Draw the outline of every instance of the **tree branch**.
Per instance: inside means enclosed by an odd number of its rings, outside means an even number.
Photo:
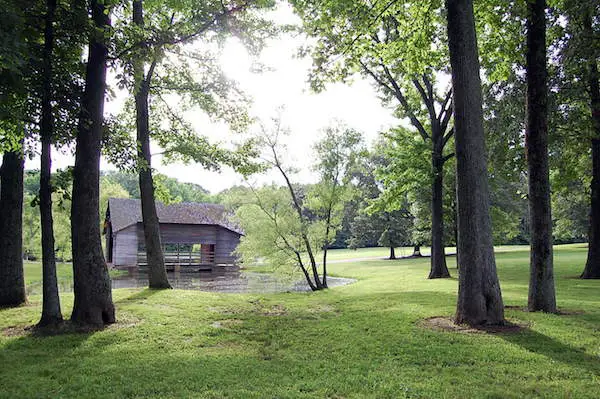
[[[433,99],[425,90],[416,77],[412,79],[413,84],[418,91],[421,96],[423,102],[428,110],[430,117],[432,121],[436,119],[436,114]]]
[[[150,46],[157,47],[168,45],[172,45],[185,43],[199,36],[211,28],[216,23],[236,12],[244,10],[250,5],[251,1],[249,1],[218,14],[208,21],[200,25],[194,32],[178,37],[172,37],[164,38],[161,40],[157,38],[153,39],[139,41],[124,49],[115,55],[106,58],[110,60],[116,60],[121,58],[130,52],[137,48]],[[172,23],[173,22],[174,14],[171,15],[171,24],[167,32],[174,26]]]
[[[393,93],[398,100],[401,104],[413,125],[418,131],[424,140],[430,139],[429,135],[421,123],[415,115],[403,94],[401,89],[386,65],[380,62],[380,66],[382,67],[387,78],[393,88]]]
[[[448,132],[448,134],[447,132],[443,138],[442,147],[443,149],[445,146],[453,135],[454,135],[454,128],[450,129]]]
[[[443,157],[441,161],[442,163],[443,164],[456,155],[454,153],[450,153]]]
[[[441,105],[441,109],[439,114],[437,118],[441,125],[443,119],[447,113],[449,109],[450,108],[446,108],[450,105],[451,108],[452,90],[451,88],[446,94],[446,95]]]
[[[263,212],[274,224],[277,234],[283,241],[287,248],[292,251],[295,255],[299,266],[303,272],[311,290],[315,291],[317,288],[312,281],[308,272],[302,260],[300,252],[293,246],[289,242],[285,236],[281,231],[278,224],[276,216],[271,214],[266,208],[263,203],[255,189],[249,184],[251,190],[255,196],[257,200],[257,205]]]

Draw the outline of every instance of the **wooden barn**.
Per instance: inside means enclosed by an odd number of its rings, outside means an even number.
[[[180,203],[168,205],[156,202],[166,266],[170,269],[180,266],[199,266],[207,269],[217,265],[231,265],[237,261],[232,253],[239,243],[242,232],[236,225],[229,220],[229,215],[223,206],[215,204],[197,203]],[[108,203],[103,233],[106,240],[106,261],[115,267],[122,268],[146,265],[146,257],[140,200],[111,198]]]

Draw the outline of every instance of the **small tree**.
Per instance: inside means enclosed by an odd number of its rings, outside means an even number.
[[[406,245],[411,243],[410,236],[410,231],[412,223],[411,218],[405,213],[396,211],[394,212],[386,212],[379,217],[385,223],[386,227],[382,233],[378,241],[379,245],[387,247],[390,249],[390,254],[389,259],[391,260],[396,259],[395,251],[395,247]]]
[[[346,180],[361,142],[360,133],[344,127],[334,127],[326,129],[324,139],[314,147],[318,160],[314,169],[320,176],[320,181],[305,193],[291,181],[292,170],[285,166],[281,158],[281,147],[278,140],[282,132],[280,120],[276,120],[276,127],[271,135],[263,128],[261,142],[267,153],[264,161],[280,173],[285,183],[283,187],[265,187],[253,190],[255,197],[254,203],[243,205],[239,208],[237,215],[246,234],[237,250],[245,260],[254,260],[258,255],[271,264],[292,265],[299,268],[303,272],[308,284],[313,291],[327,288],[327,249],[334,239],[341,222],[341,216],[348,187]],[[321,273],[317,259],[318,250],[322,251]]]

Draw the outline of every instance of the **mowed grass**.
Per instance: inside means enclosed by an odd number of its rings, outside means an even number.
[[[328,260],[334,260],[358,259],[373,258],[388,258],[390,253],[390,248],[374,247],[372,248],[344,249],[332,249],[328,250]],[[504,245],[495,247],[495,253],[508,252],[520,252],[529,250],[529,245]],[[398,247],[394,249],[396,257],[407,257],[413,254],[414,247]],[[557,246],[562,251],[576,249],[587,248],[587,244],[569,244]],[[431,252],[431,248],[423,245],[420,249],[422,256],[430,256]],[[456,253],[456,247],[445,247],[445,253],[449,255]]]
[[[520,309],[527,301],[528,251],[498,252],[497,261],[508,318],[529,326],[523,332],[508,334],[470,334],[429,330],[420,326],[420,321],[431,316],[451,316],[455,309],[457,285],[454,257],[447,258],[453,279],[427,281],[428,258],[392,261],[380,260],[331,264],[332,274],[359,279],[355,284],[316,293],[289,293],[269,295],[218,294],[189,291],[114,290],[119,323],[103,331],[47,337],[6,336],[6,328],[28,326],[39,320],[40,296],[31,297],[29,306],[0,310],[0,371],[0,396],[5,398],[66,397],[162,398],[169,397],[244,398],[418,398],[502,398],[547,397],[596,398],[600,396],[600,281],[579,280],[587,251],[582,246],[558,247],[554,255],[557,296],[563,315],[528,313]],[[72,295],[62,295],[64,312],[68,316],[72,303]]]
[[[24,269],[25,283],[27,288],[27,292],[33,294],[41,294],[42,290],[42,267],[41,262],[25,261],[24,264]],[[72,287],[73,271],[71,263],[58,262],[56,265],[56,269],[57,279],[60,291],[72,291]],[[111,276],[125,274],[125,271],[115,270],[110,270]]]

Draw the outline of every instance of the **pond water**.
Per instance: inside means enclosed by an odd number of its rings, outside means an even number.
[[[268,273],[260,273],[248,271],[242,271],[236,267],[221,267],[218,271],[184,272],[167,272],[169,281],[174,289],[195,290],[210,292],[237,293],[268,293],[291,292],[300,292],[311,291],[303,276],[291,277]],[[145,288],[148,284],[147,274],[136,270],[131,270],[126,274],[112,277],[112,289],[127,288]],[[328,286],[332,287],[350,284],[356,281],[355,279],[332,277],[328,277]],[[64,292],[73,292],[72,280],[59,281],[59,291]],[[41,294],[41,284],[28,286],[28,294]]]

